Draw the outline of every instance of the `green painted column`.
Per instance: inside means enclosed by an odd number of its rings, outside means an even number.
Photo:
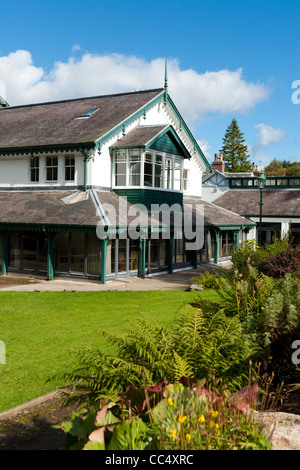
[[[101,282],[102,284],[106,284],[106,268],[107,256],[107,252],[108,238],[106,238],[101,240]]]
[[[140,237],[139,240],[138,260],[138,277],[143,278],[145,277],[145,271],[146,251],[146,241],[145,239]]]
[[[237,249],[238,245],[238,233],[239,233],[238,231],[234,231],[233,246],[233,252]]]
[[[54,278],[54,269],[55,271],[54,264],[54,246],[56,234],[57,233],[47,232],[46,231],[48,243],[47,263],[47,276],[48,280],[53,280]]]
[[[6,232],[2,232],[1,235],[2,254],[2,275],[7,275],[8,253],[7,243],[8,239],[8,233]]]
[[[219,231],[216,230],[215,233],[215,241],[214,258],[214,263],[217,264],[218,264],[219,245]]]
[[[174,234],[170,234],[170,237],[168,247],[168,271],[169,273],[173,273],[173,262],[174,244]]]

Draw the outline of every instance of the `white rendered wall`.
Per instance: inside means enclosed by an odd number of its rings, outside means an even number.
[[[34,188],[59,186],[66,188],[69,186],[82,185],[84,181],[84,170],[83,155],[79,153],[70,154],[72,153],[60,154],[50,153],[46,155],[44,154],[39,155],[35,154],[33,156],[39,156],[39,182],[30,182],[30,155],[18,156],[0,157],[0,187],[3,188],[26,187],[30,186]],[[46,181],[46,156],[58,156],[58,177],[57,181],[49,182]],[[65,156],[70,156],[74,154],[75,160],[75,180],[71,182],[65,180],[65,167],[64,169]]]

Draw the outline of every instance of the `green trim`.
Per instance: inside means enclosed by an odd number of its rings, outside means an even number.
[[[133,122],[140,117],[144,117],[148,110],[157,104],[163,98],[164,91],[162,90],[157,96],[133,114],[121,122],[105,134],[95,141],[94,145],[94,149],[99,151],[101,154],[101,148],[109,139],[118,134],[124,130],[126,126],[128,126]]]
[[[51,225],[40,223],[42,224],[8,223],[0,223],[0,231],[12,231],[16,230],[25,231],[36,231],[59,232],[75,232],[96,233],[96,226],[69,225],[65,225],[61,224],[62,225],[55,224]]]
[[[18,155],[24,156],[28,155],[32,157],[34,153],[35,154],[61,153],[72,152],[83,152],[87,150],[91,151],[90,150],[94,148],[94,143],[90,143],[86,144],[80,144],[76,145],[68,144],[65,146],[58,146],[28,147],[19,147],[8,149],[0,149],[0,156]]]

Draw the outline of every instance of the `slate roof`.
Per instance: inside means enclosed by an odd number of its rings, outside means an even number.
[[[123,214],[119,214],[119,199],[121,198],[114,193],[107,191],[88,191],[87,193],[78,191],[44,191],[0,191],[0,204],[2,208],[0,212],[0,223],[9,224],[29,224],[50,225],[96,226],[100,221],[99,210],[97,213],[97,203],[95,199],[99,200],[101,206],[105,204],[110,204],[116,212],[117,219],[120,223],[127,222],[123,218]],[[130,204],[122,198],[126,207]]]
[[[289,217],[291,216],[300,217],[300,190],[292,189],[280,189],[265,189],[263,192],[263,201],[262,212],[263,216]],[[260,210],[260,190],[238,190],[234,189],[227,192],[219,198],[214,201],[214,204],[218,206],[234,212],[244,216],[259,216]]]
[[[163,89],[150,90],[84,98],[39,104],[0,108],[0,150],[34,149],[49,147],[53,148],[83,144],[91,145],[98,139],[129,117],[163,92]],[[100,108],[88,118],[77,119],[91,108]]]
[[[128,132],[128,134],[120,139],[112,145],[112,148],[141,147],[144,147],[149,142],[155,138],[160,132],[165,129],[169,125],[160,125],[156,126],[154,125],[152,126],[138,126],[132,130]]]
[[[193,200],[184,199],[184,205],[190,204],[194,205],[191,207],[196,207],[195,204],[203,205],[204,211],[204,225],[207,226],[217,227],[224,226],[250,226],[254,225],[252,222],[239,215],[228,210],[220,207],[214,204],[215,203],[210,203],[204,200]]]

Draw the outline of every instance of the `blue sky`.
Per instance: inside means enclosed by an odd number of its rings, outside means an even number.
[[[168,57],[169,92],[209,160],[220,149],[225,131],[232,118],[236,118],[248,144],[252,161],[263,167],[274,158],[281,160],[300,161],[300,139],[299,130],[300,104],[292,103],[292,83],[300,78],[299,30],[300,1],[242,1],[220,1],[173,0],[141,2],[133,0],[108,2],[91,0],[79,1],[29,1],[11,0],[2,12],[0,35],[0,92],[11,105],[52,100],[159,87],[163,86],[164,72],[163,65],[164,57]]]

